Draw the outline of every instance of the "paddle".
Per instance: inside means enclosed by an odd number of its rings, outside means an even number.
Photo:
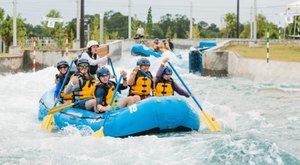
[[[48,112],[48,115],[44,117],[44,118],[41,124],[41,128],[44,129],[48,130],[50,132],[52,130],[54,122],[54,119],[53,115],[50,115],[49,116],[51,108]],[[72,60],[65,77],[64,78],[63,82],[60,88],[58,95],[58,99],[60,99],[61,96],[60,96],[63,89],[67,80],[71,69],[74,62],[74,60]],[[58,102],[55,102],[55,103],[52,109],[55,109]],[[52,129],[51,127],[52,124]]]
[[[204,112],[201,106],[194,96],[192,96],[192,97],[194,101],[200,109],[202,112],[204,116],[204,120],[211,132],[217,131],[221,131],[222,129],[220,125],[215,121],[215,118],[208,114],[209,113]],[[184,86],[188,92],[190,95],[191,93],[191,92],[184,82],[176,71],[172,64],[169,61],[168,63],[169,65],[172,69],[178,78]]]
[[[141,69],[140,70],[142,73],[144,75],[150,79],[152,82],[153,80],[146,72]]]
[[[91,98],[87,98],[87,99],[82,100],[72,103],[66,103],[55,107],[50,109],[48,112],[47,116],[44,117],[43,122],[42,120],[41,128],[47,130],[49,132],[51,132],[54,126],[54,113],[59,112],[67,108],[80,103],[85,101]]]
[[[103,133],[104,129],[104,126],[107,119],[108,113],[106,110],[105,115],[105,119],[102,126],[101,125],[100,129],[93,134],[95,137],[102,138],[104,137],[104,131]],[[122,73],[118,81],[117,82],[116,88],[115,90],[112,98],[109,105],[112,106],[113,101],[117,91],[118,91],[118,88],[123,77]]]
[[[111,58],[109,58],[109,62],[111,66],[113,72],[114,78],[115,76],[115,80],[117,83],[117,78],[113,64]]]

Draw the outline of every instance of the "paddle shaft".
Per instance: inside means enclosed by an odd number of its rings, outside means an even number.
[[[63,90],[65,84],[69,75],[71,69],[74,62],[74,60],[72,60],[67,72],[66,76],[65,76],[62,84],[58,94],[58,99],[60,99],[62,90]],[[53,107],[55,107],[56,106],[58,102],[56,102]]]
[[[116,89],[115,90],[112,98],[109,105],[112,106],[113,101],[117,91],[118,91],[118,88],[123,77],[123,76],[122,74],[117,82]]]
[[[183,85],[188,92],[190,95],[191,93],[191,92],[187,86],[177,72],[173,66],[169,61],[168,63],[169,65],[172,69],[176,75]],[[192,97],[194,101],[200,109],[202,112],[203,110],[201,106],[194,96],[192,96]]]
[[[114,78],[115,76],[115,80],[117,83],[117,78],[113,64],[111,58],[109,58],[109,62],[111,66],[113,72]]]
[[[146,72],[141,69],[140,70],[142,73],[144,75],[150,79],[152,82],[153,80]]]

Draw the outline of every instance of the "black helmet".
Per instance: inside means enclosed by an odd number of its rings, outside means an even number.
[[[59,61],[57,64],[57,68],[58,70],[60,66],[64,65],[68,67],[69,67],[69,65],[67,61],[61,60],[63,61]]]
[[[138,66],[144,66],[142,65],[146,66],[150,66],[150,61],[146,58],[142,58],[138,60],[137,63]]]
[[[82,58],[77,61],[77,66],[81,65],[79,64],[87,63],[89,66],[89,63],[87,59]]]
[[[166,66],[163,71],[163,76],[164,74],[171,75],[172,75],[172,69],[171,69],[167,66]]]
[[[109,69],[108,69],[104,67],[100,67],[102,68],[98,69],[96,73],[98,78],[101,76],[105,76],[110,75],[110,73]]]

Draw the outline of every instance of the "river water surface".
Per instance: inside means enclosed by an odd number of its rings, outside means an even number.
[[[94,164],[98,163],[113,164],[134,164],[138,165],[145,164],[242,164],[287,164],[300,165],[300,84],[283,84],[253,81],[239,78],[228,78],[202,77],[188,72],[187,50],[182,50],[184,60],[171,59],[171,61],[205,111],[214,116],[224,129],[222,132],[212,133],[208,130],[205,124],[201,123],[201,130],[185,133],[172,133],[147,136],[131,137],[123,139],[106,137],[102,139],[93,138],[88,130],[78,130],[70,126],[64,130],[50,133],[40,129],[41,122],[37,120],[38,102],[43,93],[52,87],[54,76],[57,71],[55,67],[50,67],[34,73],[24,73],[0,75],[0,164]],[[113,63],[118,74],[120,69],[125,69],[130,73],[139,57],[133,57],[125,52],[122,59]],[[151,70],[154,75],[162,59],[151,58]],[[201,113],[191,98],[186,100],[200,113]],[[174,80],[181,84],[174,74]]]

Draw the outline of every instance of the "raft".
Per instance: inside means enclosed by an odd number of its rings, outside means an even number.
[[[197,112],[194,111],[182,97],[172,96],[170,97],[151,97],[136,103],[132,105],[121,109],[98,114],[93,112],[81,109],[70,107],[54,114],[55,127],[62,129],[70,125],[82,129],[88,127],[94,131],[98,131],[102,125],[104,128],[104,135],[112,137],[123,137],[150,134],[154,134],[164,132],[173,132],[199,130],[200,124]],[[39,103],[39,109],[38,118],[41,122],[47,114],[50,107],[54,105],[53,100],[53,94],[54,90],[50,90],[43,95]]]
[[[148,57],[148,56],[161,57],[163,56],[163,53],[168,52],[166,53],[171,54],[179,59],[182,59],[182,57],[181,53],[177,52],[171,51],[168,50],[162,53],[156,52],[148,47],[144,45],[138,44],[136,44],[132,46],[131,50],[131,54],[135,56],[144,56]]]

